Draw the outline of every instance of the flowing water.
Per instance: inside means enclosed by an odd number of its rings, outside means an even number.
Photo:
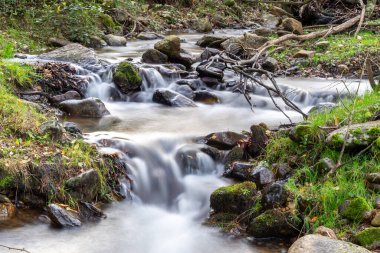
[[[251,239],[245,239],[224,235],[217,229],[202,225],[209,212],[209,197],[212,191],[231,182],[221,177],[223,166],[201,151],[202,145],[194,143],[193,139],[212,132],[229,130],[236,131],[247,130],[251,124],[264,122],[272,128],[289,121],[275,108],[265,90],[256,87],[253,91],[252,98],[255,106],[252,111],[243,97],[224,87],[211,91],[221,99],[221,103],[213,105],[198,104],[198,107],[184,108],[172,108],[152,103],[152,94],[156,88],[180,89],[175,81],[181,78],[179,74],[162,66],[145,66],[139,71],[143,78],[143,90],[137,95],[124,98],[126,102],[111,102],[109,95],[116,92],[110,69],[104,69],[95,73],[78,67],[78,74],[90,80],[87,95],[98,97],[104,101],[112,116],[101,120],[71,119],[79,124],[84,132],[87,141],[98,145],[100,151],[117,153],[128,166],[132,184],[133,193],[128,200],[110,205],[105,211],[108,217],[98,223],[87,224],[77,229],[56,230],[35,219],[24,218],[29,222],[22,222],[15,227],[0,231],[0,243],[15,247],[24,248],[33,253],[98,253],[105,252],[158,253],[233,252],[237,253],[260,252],[285,252],[286,248],[271,240],[258,243]],[[337,89],[341,92],[345,89],[344,85],[327,80],[279,79],[279,83],[284,92],[301,108],[306,111],[320,102],[332,102],[336,98]],[[139,62],[142,52],[151,47],[157,41],[132,41],[125,47],[118,48],[110,47],[97,52],[100,58],[113,62],[119,62],[129,57],[135,62]],[[180,35],[185,41],[183,47],[197,56],[202,50],[195,45],[195,41],[200,38],[199,34]],[[278,103],[295,122],[301,120],[301,116],[291,111],[276,97]],[[358,82],[349,82],[348,86],[356,87]],[[237,78],[231,74],[227,77],[232,81]],[[235,35],[243,31],[226,32]]]

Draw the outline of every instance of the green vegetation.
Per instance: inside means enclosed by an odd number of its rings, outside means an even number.
[[[357,234],[355,237],[355,239],[360,245],[369,247],[371,246],[375,246],[380,244],[380,228],[376,227],[377,228],[374,227],[370,228],[365,229]]]

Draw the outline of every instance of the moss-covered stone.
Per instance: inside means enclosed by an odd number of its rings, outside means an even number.
[[[99,13],[99,18],[101,23],[107,30],[108,31],[113,31],[117,26],[113,20],[113,19],[110,15],[102,13],[100,15]]]
[[[257,199],[257,194],[256,185],[252,182],[245,182],[228,186],[219,188],[213,192],[210,198],[210,203],[215,212],[220,213],[233,213],[238,214],[242,213],[252,207],[255,203]]]
[[[114,73],[113,80],[114,82],[123,93],[127,93],[132,91],[139,90],[141,86],[142,82],[142,80],[135,66],[128,62],[123,62],[119,64]]]
[[[353,199],[344,201],[339,208],[339,212],[341,216],[350,220],[355,221],[362,221],[366,216],[367,212],[371,211],[371,207],[370,206],[364,198],[359,197]]]
[[[291,237],[298,234],[302,221],[294,214],[290,212],[283,212],[277,209],[271,209],[273,210],[268,210],[258,216],[251,221],[247,229],[248,234],[257,238],[276,237]]]
[[[154,48],[159,51],[166,55],[170,58],[178,58],[180,54],[180,39],[179,37],[174,35],[171,35],[164,38],[164,39],[158,42],[154,45]]]
[[[217,213],[213,215],[207,220],[206,224],[212,226],[216,226],[221,228],[226,231],[227,231],[233,228],[237,223],[233,221],[239,216],[237,214],[225,213]]]
[[[244,151],[241,147],[237,146],[236,146],[228,153],[225,159],[225,162],[226,168],[231,166],[233,162],[238,161],[239,161],[243,160],[245,152]]]
[[[380,246],[380,227],[369,227],[371,228],[367,228],[357,233],[354,237],[355,240],[359,245],[367,247],[375,247]]]
[[[319,134],[314,133],[313,129],[312,129],[311,125],[305,124],[301,124],[296,126],[295,126],[290,133],[289,136],[294,142],[298,143],[307,144],[311,144],[316,143],[320,139],[318,135]]]

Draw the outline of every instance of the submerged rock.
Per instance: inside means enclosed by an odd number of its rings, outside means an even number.
[[[206,104],[213,104],[220,103],[219,97],[216,95],[208,91],[205,91],[201,90],[203,91],[198,91],[194,92],[194,101],[199,102]]]
[[[206,144],[221,150],[229,150],[236,146],[240,141],[245,139],[247,137],[241,134],[229,131],[226,132],[219,132],[213,133],[204,137],[203,139],[205,143]]]
[[[210,201],[211,208],[216,212],[221,213],[234,213],[238,214],[242,213],[247,210],[255,204],[257,198],[257,194],[256,185],[252,182],[242,182],[244,183],[235,184],[230,186],[222,187],[216,190],[211,194]]]
[[[87,99],[79,100],[68,100],[60,103],[58,107],[63,111],[69,115],[72,116],[76,117],[99,118],[110,114],[101,100],[97,98],[85,98]]]
[[[300,218],[290,212],[283,212],[277,209],[273,209],[266,211],[255,218],[250,222],[247,228],[247,233],[252,236],[256,238],[266,238],[270,237],[289,238],[298,235],[301,228],[302,223]]]
[[[70,192],[71,195],[77,199],[85,201],[92,201],[98,194],[101,188],[101,183],[100,178],[98,174],[99,173],[92,169],[89,170],[75,177],[70,178],[70,179],[65,182],[66,189]]]
[[[39,55],[39,58],[48,60],[52,60],[70,62],[75,63],[81,65],[94,65],[98,63],[98,59],[97,58],[94,50],[92,49],[87,48],[79,44],[75,43],[72,43],[65,46],[49,52]]]
[[[299,239],[295,242],[293,244],[288,251],[288,253],[343,253],[341,252],[348,253],[370,253],[370,251],[364,248],[354,244],[347,242],[330,238],[325,236],[317,235],[311,234],[313,235],[307,235]]]
[[[154,102],[169,106],[176,107],[195,107],[197,106],[193,101],[186,97],[174,91],[167,89],[159,89],[154,92],[153,96],[153,100]]]
[[[122,93],[128,93],[134,91],[136,91],[140,89],[142,84],[142,79],[139,74],[137,68],[132,64],[126,61],[120,63],[114,71],[113,80]]]
[[[55,204],[52,204],[48,205],[48,215],[53,225],[60,227],[74,227],[81,226],[81,221],[72,213]]]

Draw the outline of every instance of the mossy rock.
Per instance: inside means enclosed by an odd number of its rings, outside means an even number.
[[[101,23],[104,27],[106,30],[111,32],[115,30],[117,27],[117,26],[113,20],[113,19],[110,15],[102,13],[98,15]]]
[[[142,80],[135,66],[128,62],[123,62],[119,64],[114,73],[113,80],[114,82],[123,93],[129,93],[129,92],[138,90],[141,88]]]
[[[258,197],[255,183],[246,181],[248,182],[245,182],[228,186],[219,188],[213,192],[210,198],[210,203],[215,212],[220,213],[230,213],[239,214],[251,208],[255,203]]]
[[[293,236],[298,235],[300,229],[303,221],[292,212],[283,212],[277,209],[271,209],[273,210],[268,210],[258,216],[251,221],[247,228],[247,233],[252,236],[256,238],[279,237],[283,238],[288,238]]]
[[[357,233],[354,237],[354,239],[359,245],[370,248],[371,247],[380,247],[380,227],[369,227]]]
[[[308,144],[312,144],[318,142],[318,141],[320,138],[313,130],[311,126],[307,124],[302,124],[295,126],[291,131],[289,135],[290,139],[297,143]]]
[[[343,217],[353,221],[362,221],[366,216],[368,212],[372,210],[372,209],[368,203],[364,198],[360,197],[356,198],[344,201],[339,208],[339,214]]]
[[[236,146],[228,153],[225,159],[225,167],[228,168],[232,165],[232,163],[236,161],[240,161],[244,159],[245,153],[243,149],[241,147],[237,146]]]
[[[207,220],[206,224],[212,226],[216,226],[221,228],[226,231],[232,229],[235,225],[236,224],[234,221],[238,216],[237,214],[225,213],[217,213],[213,215]]]
[[[171,35],[164,38],[164,39],[158,42],[154,45],[154,49],[155,49],[166,55],[170,58],[178,58],[180,55],[180,49],[181,51],[180,44],[180,39],[179,37],[174,35]]]

